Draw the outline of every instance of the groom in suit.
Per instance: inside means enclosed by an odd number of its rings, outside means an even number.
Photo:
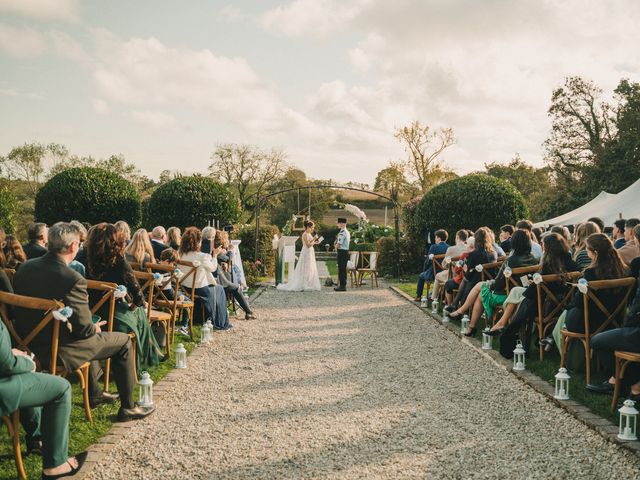
[[[340,230],[336,239],[335,246],[337,253],[338,274],[339,286],[333,289],[336,291],[346,291],[347,275],[347,265],[349,257],[350,234],[346,227],[347,226],[347,222],[346,218],[338,218],[337,222]]]

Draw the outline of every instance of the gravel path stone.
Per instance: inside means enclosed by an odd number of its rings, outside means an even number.
[[[497,478],[638,478],[640,465],[637,457],[613,445],[467,345],[386,288],[364,288],[337,294],[330,289],[315,293],[283,293],[271,288],[259,297],[254,306],[261,318],[256,321],[236,321],[233,331],[215,334],[214,341],[167,390],[154,415],[134,426],[93,472],[92,479],[169,479],[432,478],[436,479]]]
[[[318,272],[318,274],[319,278],[323,279],[324,278],[328,278],[330,275],[326,262],[322,261],[316,261]]]

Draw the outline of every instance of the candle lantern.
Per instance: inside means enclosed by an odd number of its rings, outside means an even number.
[[[432,302],[432,314],[437,314],[438,312],[438,300],[436,299],[435,298]]]
[[[525,371],[525,351],[521,342],[519,340],[513,352],[514,353],[513,362],[513,371]]]
[[[467,314],[465,314],[461,320],[461,333],[464,334],[465,334],[470,323],[470,320]]]
[[[620,416],[619,431],[618,438],[622,440],[633,441],[637,440],[636,430],[637,424],[638,411],[635,407],[635,402],[632,400],[625,400],[622,407],[619,410]]]
[[[448,313],[446,309],[443,309],[442,318],[442,323],[448,323],[450,319],[449,318]]]
[[[569,400],[569,383],[570,377],[567,372],[566,368],[560,368],[558,372],[555,376],[555,389],[554,398],[560,400]]]
[[[208,332],[207,343],[211,342],[213,339],[214,327],[211,320],[209,320],[206,322],[209,328],[208,327]]]
[[[175,368],[182,369],[187,368],[187,352],[183,344],[179,343],[175,350]]]
[[[487,333],[490,332],[490,328],[485,328],[482,333],[482,347],[480,347],[484,350],[491,350],[492,348],[492,341],[493,337]]]
[[[428,297],[424,295],[421,297],[421,301],[420,306],[422,308],[427,308],[428,304]]]
[[[138,404],[143,407],[153,407],[153,381],[150,376],[148,372],[144,371],[146,372],[142,372],[142,376],[138,383],[139,387],[139,399]]]
[[[208,323],[210,322],[205,322],[202,327],[201,332],[201,344],[207,344],[210,339],[210,331]]]

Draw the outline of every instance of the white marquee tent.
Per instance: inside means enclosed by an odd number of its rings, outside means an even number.
[[[631,218],[640,218],[640,179],[618,194],[611,194],[603,191],[596,197],[584,205],[570,212],[551,219],[536,223],[535,226],[554,225],[574,225],[585,221],[592,217],[598,217],[602,219],[607,226],[611,226],[615,220],[622,218],[626,219]]]

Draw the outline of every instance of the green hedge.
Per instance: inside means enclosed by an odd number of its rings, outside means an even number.
[[[451,238],[460,228],[476,229],[484,225],[496,231],[502,224],[513,224],[518,220],[526,217],[528,213],[524,199],[518,190],[509,182],[493,177],[481,174],[472,174],[446,182],[435,187],[425,195],[417,206],[413,218],[412,234],[416,240],[423,240],[426,230],[442,228],[448,231]]]
[[[400,240],[400,259],[397,258],[395,250],[395,239],[388,237],[384,237],[377,241],[375,250],[380,252],[378,269],[382,275],[395,275],[395,266],[399,261],[401,274],[412,274],[421,272],[424,261],[422,244],[409,237],[402,237]]]
[[[272,244],[273,236],[280,233],[278,227],[274,225],[261,225],[259,233],[258,251],[258,255],[257,259],[263,262],[267,275],[274,275],[275,271],[275,254],[272,248]],[[255,253],[255,224],[251,225],[244,225],[234,233],[234,238],[242,240],[240,246],[240,250],[243,261],[255,262],[256,258]]]
[[[52,177],[41,187],[36,196],[35,203],[35,217],[36,221],[44,222],[50,225],[59,221],[79,220],[93,224],[104,222],[114,222],[120,220],[125,220],[133,227],[139,225],[141,220],[141,206],[139,194],[132,184],[117,174],[103,169],[88,167],[68,169]]]
[[[2,181],[0,184],[0,228],[4,229],[6,233],[14,233],[16,217],[18,210],[18,202],[17,198],[6,182]]]
[[[154,191],[145,207],[145,224],[149,229],[157,225],[176,226],[182,229],[191,226],[202,228],[211,220],[220,221],[220,226],[233,224],[239,219],[241,211],[239,202],[236,195],[226,186],[209,177],[196,175],[177,177],[161,185]]]

